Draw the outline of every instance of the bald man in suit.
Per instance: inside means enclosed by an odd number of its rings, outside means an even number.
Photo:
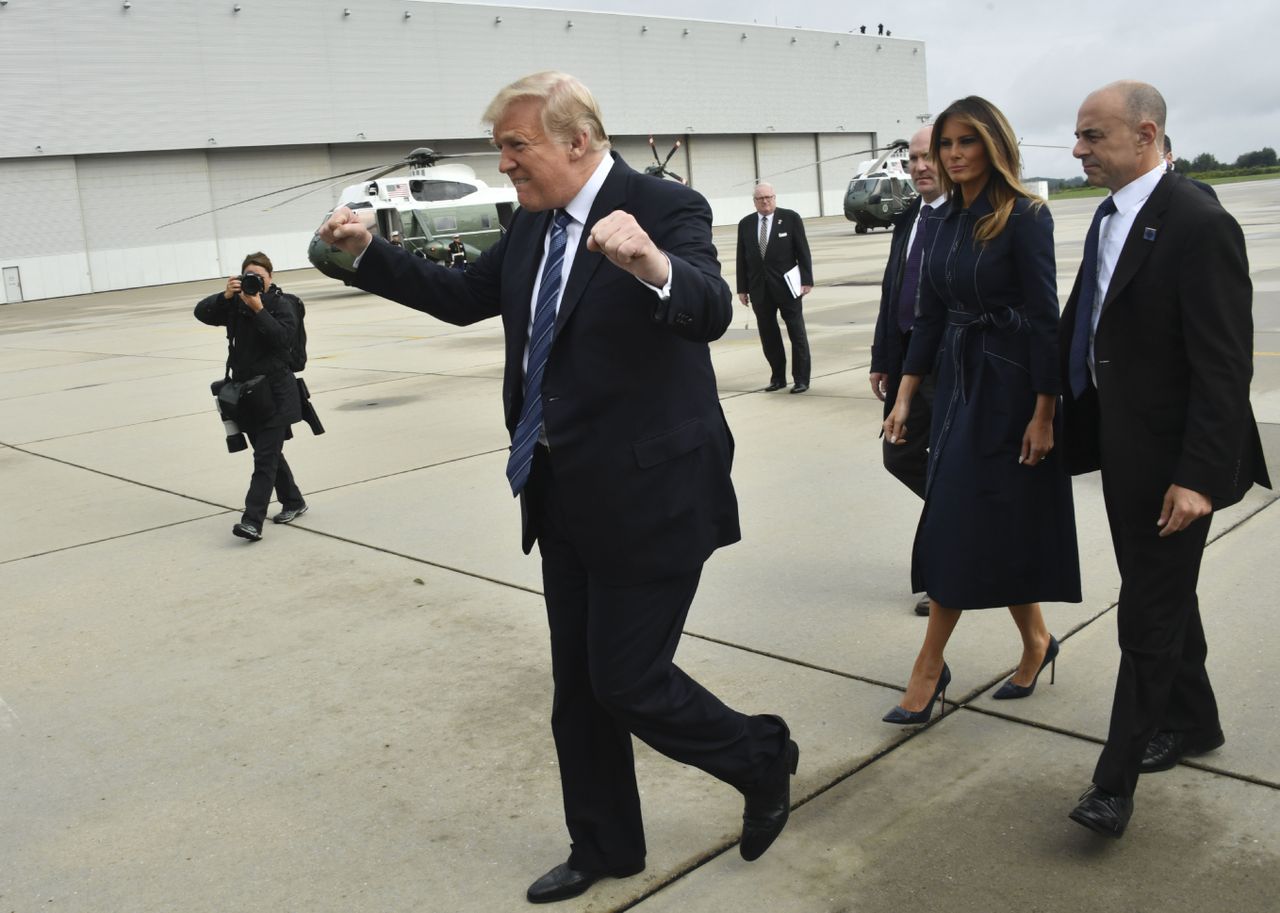
[[[1253,350],[1252,288],[1241,226],[1213,198],[1176,173],[1166,171],[1161,144],[1167,106],[1158,91],[1145,83],[1126,81],[1108,85],[1088,96],[1078,111],[1075,152],[1089,183],[1112,191],[1099,207],[1086,238],[1084,260],[1062,317],[1064,393],[1064,450],[1072,474],[1101,469],[1104,496],[1121,582],[1116,619],[1121,656],[1108,735],[1089,788],[1069,817],[1099,834],[1120,838],[1130,820],[1139,774],[1169,769],[1183,757],[1211,751],[1224,743],[1215,697],[1205,666],[1207,648],[1195,589],[1213,511],[1239,501],[1252,484],[1270,485],[1249,400]]]

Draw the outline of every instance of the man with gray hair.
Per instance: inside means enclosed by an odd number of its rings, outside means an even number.
[[[740,220],[737,241],[737,288],[742,305],[751,305],[756,315],[758,332],[771,375],[766,393],[782,389],[786,384],[786,353],[777,321],[780,312],[786,326],[792,349],[793,394],[808,391],[811,377],[811,359],[802,310],[802,299],[813,287],[812,261],[803,222],[798,213],[776,207],[776,193],[771,183],[761,182],[755,186],[753,197],[756,213]]]
[[[1130,820],[1139,773],[1167,770],[1184,757],[1214,750],[1225,742],[1205,664],[1207,648],[1195,590],[1213,511],[1239,501],[1252,484],[1270,485],[1249,400],[1253,349],[1252,290],[1243,235],[1237,222],[1214,200],[1177,173],[1166,171],[1161,143],[1165,120],[1165,101],[1152,85],[1124,80],[1090,94],[1079,109],[1074,150],[1089,183],[1112,191],[1099,207],[1086,237],[1082,265],[1063,314],[1060,333],[1064,387],[1064,451],[1073,475],[1101,468],[1104,498],[1121,580],[1116,623],[1121,654],[1108,735],[1089,788],[1069,817],[1097,833],[1119,838]]]
[[[798,749],[781,717],[735,712],[672,663],[706,558],[740,538],[736,499],[730,479],[733,443],[719,403],[708,343],[724,334],[732,317],[732,301],[712,244],[710,207],[702,196],[679,184],[636,173],[611,152],[597,104],[585,86],[565,73],[545,72],[522,79],[500,91],[484,115],[501,156],[499,168],[513,183],[521,204],[502,239],[463,271],[439,269],[373,238],[349,210],[339,209],[320,230],[322,239],[358,256],[355,285],[460,326],[501,315],[507,344],[503,402],[512,444],[505,471],[512,491],[521,501],[524,552],[539,544],[551,644],[554,697],[551,717],[571,847],[570,856],[528,887],[530,902],[556,901],[579,895],[602,877],[627,877],[644,869],[646,850],[632,752],[632,736],[737,788],[745,798],[740,853],[750,861],[763,853],[786,825]]]

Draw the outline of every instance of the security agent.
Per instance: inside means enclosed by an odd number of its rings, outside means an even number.
[[[224,290],[200,301],[195,308],[195,318],[206,324],[225,327],[228,341],[227,380],[241,396],[233,419],[252,444],[254,465],[241,520],[233,526],[233,535],[254,542],[260,540],[273,487],[283,508],[272,520],[277,523],[289,523],[309,509],[283,454],[283,443],[292,437],[291,424],[303,420],[299,382],[290,367],[290,353],[298,334],[300,301],[272,282],[272,263],[264,253],[254,252],[243,259],[241,275],[229,277]],[[231,399],[224,394],[219,402]]]

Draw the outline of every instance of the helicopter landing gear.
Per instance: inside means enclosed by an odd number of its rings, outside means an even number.
[[[868,233],[868,227],[864,224],[858,222],[855,226],[855,233],[860,235]]]

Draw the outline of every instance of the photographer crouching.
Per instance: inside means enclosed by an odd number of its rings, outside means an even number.
[[[289,523],[309,509],[283,454],[283,443],[292,437],[291,425],[306,418],[316,434],[324,432],[308,402],[305,385],[293,373],[305,364],[305,333],[302,329],[303,303],[273,284],[271,260],[258,251],[244,258],[240,276],[229,277],[225,289],[202,300],[195,306],[195,318],[206,324],[226,327],[228,354],[225,377],[211,386],[227,431],[227,446],[230,451],[245,449],[243,433],[252,445],[254,466],[241,520],[233,526],[233,535],[251,541],[260,540],[273,487],[283,509],[271,519],[276,523]]]

